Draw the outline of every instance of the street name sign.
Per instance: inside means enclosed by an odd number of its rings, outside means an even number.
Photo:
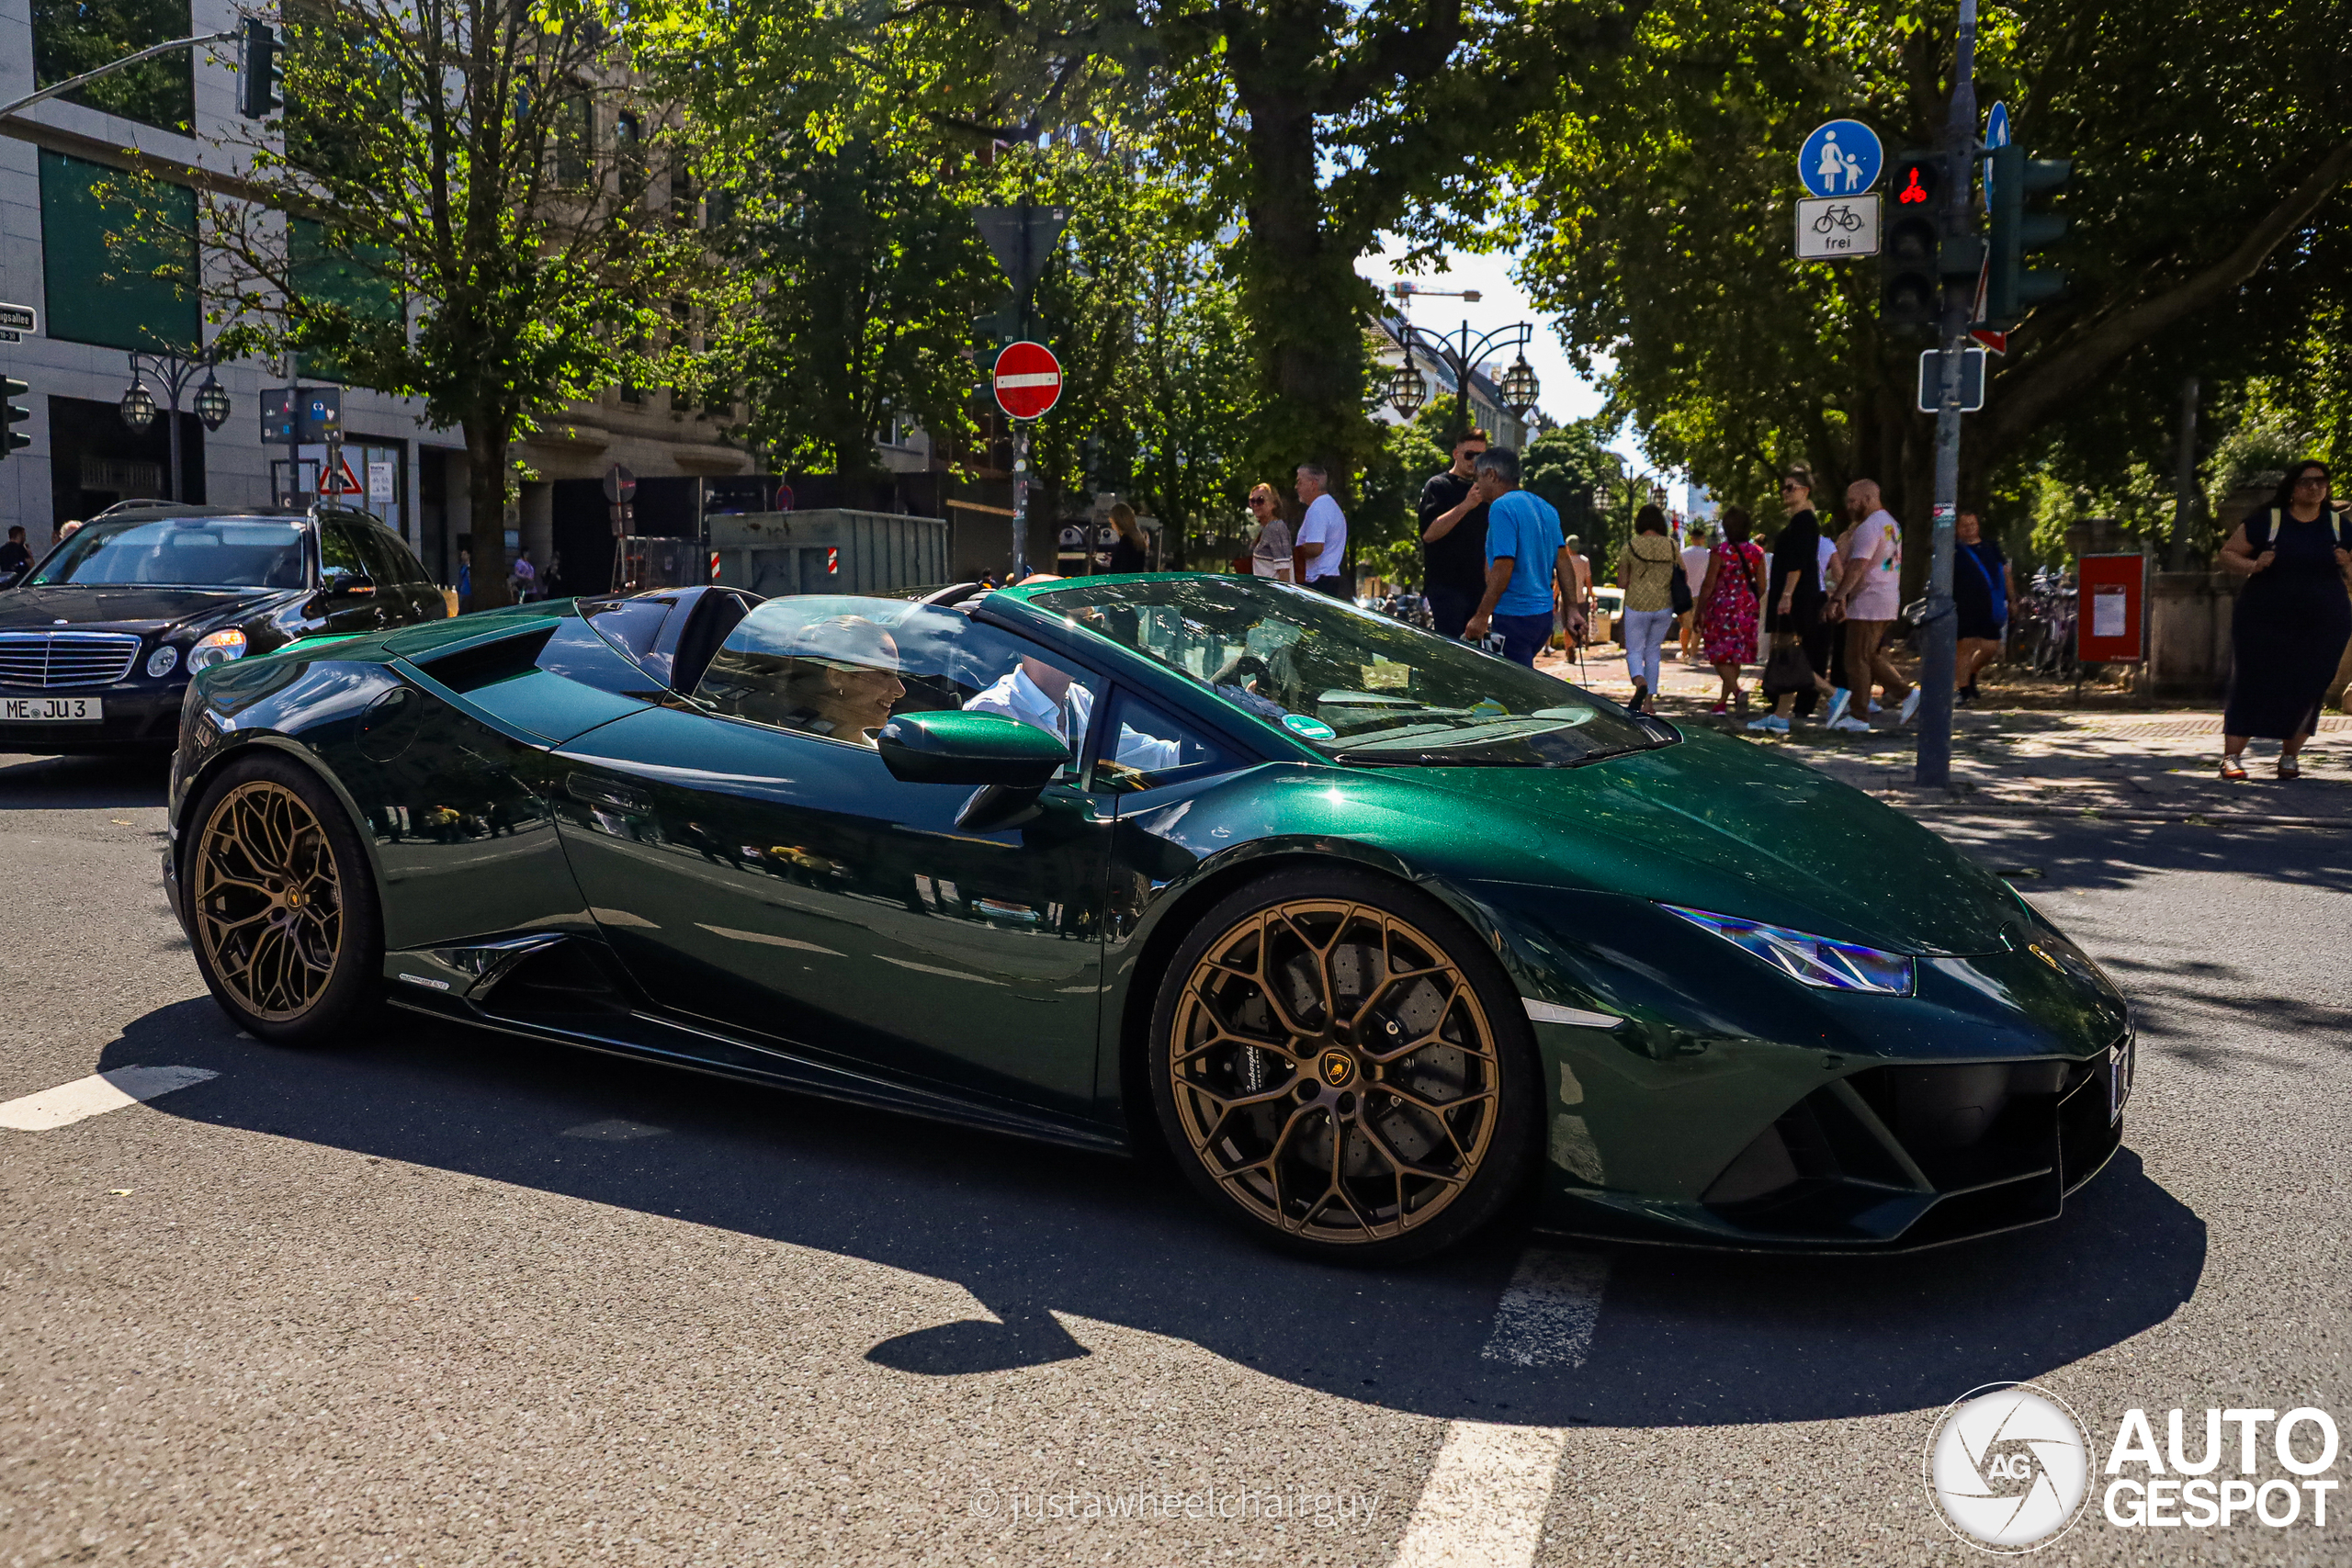
[[[34,308],[12,303],[0,303],[0,327],[22,332],[38,333],[38,315]]]
[[[1986,352],[1983,347],[1966,347],[1962,352],[1963,355],[1961,394],[1961,412],[1980,412],[1984,403]],[[1924,350],[1919,356],[1917,405],[1920,412],[1939,412],[1941,392],[1939,350]]]
[[[991,382],[995,397],[1002,411],[1015,420],[1029,421],[1040,417],[1057,402],[1062,385],[1062,370],[1054,355],[1044,344],[1023,340],[1010,344],[998,355]]]
[[[1880,249],[1880,197],[1873,194],[1861,197],[1800,199],[1797,203],[1796,257],[1806,260],[1830,260],[1877,254]]]
[[[1804,141],[1798,158],[1800,181],[1814,197],[1859,197],[1872,190],[1883,164],[1883,148],[1875,131],[1859,120],[1837,119],[1816,128]]]

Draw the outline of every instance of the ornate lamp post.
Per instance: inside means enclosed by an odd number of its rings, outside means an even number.
[[[1450,338],[1413,325],[1400,314],[1396,322],[1396,334],[1406,353],[1406,365],[1389,379],[1389,400],[1408,420],[1426,400],[1426,385],[1411,360],[1416,350],[1430,355],[1453,372],[1456,389],[1454,419],[1450,423],[1448,447],[1469,427],[1468,399],[1470,375],[1492,350],[1508,347],[1522,350],[1498,386],[1504,403],[1521,421],[1535,405],[1541,388],[1522,351],[1533,338],[1533,326],[1523,321],[1498,328],[1474,340],[1467,321]],[[1416,293],[1437,293],[1400,282],[1391,287],[1390,293],[1402,301]],[[1399,394],[1408,375],[1422,392],[1410,400],[1410,408]],[[1475,290],[1460,296],[1474,302],[1478,297]]]
[[[174,352],[157,353],[132,351],[129,355],[131,380],[121,400],[119,412],[128,428],[141,433],[154,421],[160,407],[142,378],[142,370],[153,374],[164,386],[169,413],[169,457],[164,500],[179,502],[182,471],[181,435],[178,419],[182,397],[200,369],[205,379],[196,391],[192,407],[208,430],[217,431],[232,412],[230,398],[213,373],[216,358],[209,348],[192,357]]]
[[[1427,400],[1429,389],[1427,379],[1409,359],[1388,378],[1386,398],[1400,415],[1409,421]]]

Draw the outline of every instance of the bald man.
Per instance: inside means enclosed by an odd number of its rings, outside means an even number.
[[[1830,593],[1826,614],[1845,622],[1847,666],[1854,689],[1833,695],[1828,723],[1834,730],[1866,729],[1870,690],[1874,682],[1883,689],[1887,704],[1899,705],[1899,722],[1908,723],[1916,713],[1919,694],[1903,680],[1883,648],[1886,633],[1900,612],[1902,543],[1900,523],[1883,508],[1881,488],[1875,481],[1860,479],[1849,486],[1845,502],[1852,525],[1838,546],[1838,558],[1845,564],[1841,580]]]

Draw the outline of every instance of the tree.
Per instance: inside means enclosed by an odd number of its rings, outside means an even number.
[[[199,243],[219,263],[203,278],[228,351],[326,355],[347,381],[424,400],[427,419],[463,429],[469,465],[475,607],[505,603],[504,514],[511,486],[510,445],[570,402],[624,380],[658,385],[683,378],[689,344],[682,331],[654,346],[665,322],[654,302],[691,305],[704,285],[702,238],[685,212],[665,220],[649,174],[652,137],[636,131],[662,118],[628,80],[626,39],[594,11],[566,0],[342,0],[335,6],[286,9],[286,115],[232,139],[244,172],[237,185],[205,191],[198,213]]]
[[[1790,254],[1792,159],[1807,127],[1840,114],[1870,119],[1892,146],[1927,145],[1943,119],[1951,39],[1947,13],[1899,0],[1838,0],[1797,9],[1750,0],[1665,0],[1647,12],[1614,77],[1574,82],[1533,175],[1528,221],[1545,236],[1526,273],[1585,362],[1613,356],[1612,409],[1632,416],[1654,457],[1689,468],[1716,495],[1763,510],[1778,467],[1795,457],[1812,461],[1826,502],[1854,475],[1878,477],[1909,525],[1928,524],[1933,420],[1912,408],[1918,342],[1889,338],[1876,320],[1877,272],[1870,264],[1797,264]],[[2074,228],[2055,259],[2071,273],[2066,295],[2033,312],[1996,366],[1984,411],[1964,427],[1962,495],[1980,501],[2002,469],[2098,439],[2098,421],[2123,417],[2137,457],[2162,458],[2181,363],[2236,366],[2276,353],[2280,331],[2301,319],[2309,295],[2276,287],[2329,239],[2316,223],[2352,176],[2352,140],[2319,106],[2335,94],[2327,53],[2278,49],[2275,11],[2256,5],[2030,1],[1988,18],[1978,53],[1980,100],[2007,99],[2031,151],[2078,161],[2062,203]],[[2120,85],[2157,81],[2163,92],[2120,90]],[[2322,6],[2341,28],[2345,4]]]
[[[1550,502],[1561,515],[1565,533],[1578,536],[1586,553],[1597,561],[1614,558],[1614,547],[1631,532],[1614,508],[1596,503],[1596,497],[1623,483],[1624,462],[1605,445],[1612,429],[1596,417],[1551,427],[1539,434],[1521,455],[1522,486]]]

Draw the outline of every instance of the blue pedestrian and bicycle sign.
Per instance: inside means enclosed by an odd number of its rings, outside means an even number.
[[[1867,125],[1853,119],[1837,119],[1820,126],[1805,139],[1799,155],[1800,179],[1808,192],[1815,197],[1851,197],[1871,191],[1880,175],[1883,161],[1883,146],[1876,133]]]

